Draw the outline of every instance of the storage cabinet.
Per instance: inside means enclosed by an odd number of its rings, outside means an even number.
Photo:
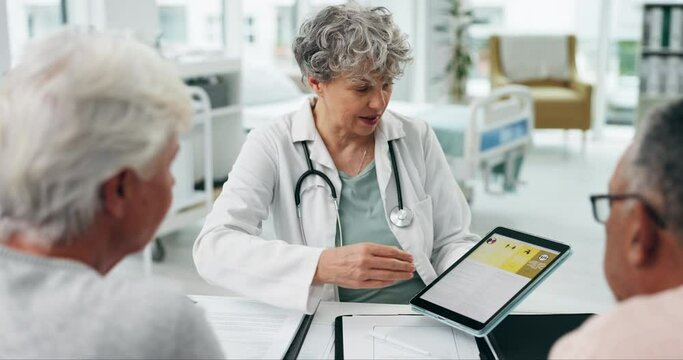
[[[216,186],[220,186],[225,181],[240,150],[245,138],[243,129],[241,115],[242,111],[240,90],[241,64],[239,58],[226,58],[222,59],[196,60],[184,61],[179,64],[180,74],[184,81],[189,85],[201,88],[207,93],[211,104],[212,141],[211,154],[213,165],[213,174],[212,183]],[[206,156],[200,129],[195,128],[194,132],[195,166],[194,172],[197,176],[194,181],[201,184],[201,160]]]
[[[683,3],[669,2],[645,2],[643,12],[643,24],[639,73],[640,83],[638,107],[638,126],[639,128],[647,115],[655,106],[683,97]]]

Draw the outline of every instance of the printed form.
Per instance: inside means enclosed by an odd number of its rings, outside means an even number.
[[[226,297],[193,295],[189,297],[204,309],[206,317],[218,340],[227,358],[251,359],[281,359],[289,347],[304,317],[303,313],[274,307],[252,300]]]

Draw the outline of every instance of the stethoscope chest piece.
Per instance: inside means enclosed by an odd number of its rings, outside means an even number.
[[[395,226],[403,228],[408,226],[412,223],[413,219],[413,212],[409,209],[405,208],[401,209],[397,206],[390,212],[390,220]]]

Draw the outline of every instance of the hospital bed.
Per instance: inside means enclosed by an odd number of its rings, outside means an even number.
[[[413,103],[392,100],[389,105],[389,109],[402,114],[427,121],[432,127],[445,153],[455,179],[459,182],[468,200],[472,200],[472,182],[481,172],[484,182],[484,188],[487,192],[497,194],[515,191],[519,182],[519,173],[526,153],[531,144],[531,130],[534,124],[533,101],[527,88],[519,85],[510,85],[495,89],[488,97],[476,101],[469,105]],[[310,96],[301,93],[296,86],[280,79],[269,84],[268,92],[261,89],[244,89],[245,103],[243,110],[243,125],[247,131],[271,121],[283,114],[297,110]],[[255,99],[264,99],[270,96],[275,96],[274,101],[257,103]],[[271,74],[262,78],[273,79],[277,75]],[[283,93],[291,93],[295,96],[288,96]]]
[[[388,108],[407,116],[427,121],[433,129],[445,154],[455,178],[461,185],[469,201],[472,197],[470,184],[481,172],[484,182],[484,189],[489,193],[497,194],[515,191],[519,183],[519,173],[526,153],[532,142],[531,131],[534,125],[533,100],[527,87],[518,85],[509,85],[494,90],[488,97],[477,100],[468,106],[451,104],[421,104],[402,102],[391,102]]]

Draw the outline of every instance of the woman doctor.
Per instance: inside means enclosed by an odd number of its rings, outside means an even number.
[[[293,46],[294,54],[305,79],[316,95],[297,111],[286,115],[267,126],[251,132],[194,246],[193,255],[198,272],[207,281],[248,297],[278,306],[313,312],[319,300],[395,303],[405,303],[470,248],[478,237],[469,232],[470,211],[463,195],[449,170],[445,157],[432,130],[425,122],[407,118],[386,109],[392,93],[392,84],[409,60],[409,45],[386,8],[365,8],[358,5],[329,6],[303,24]],[[278,241],[260,238],[262,222],[271,215]]]

